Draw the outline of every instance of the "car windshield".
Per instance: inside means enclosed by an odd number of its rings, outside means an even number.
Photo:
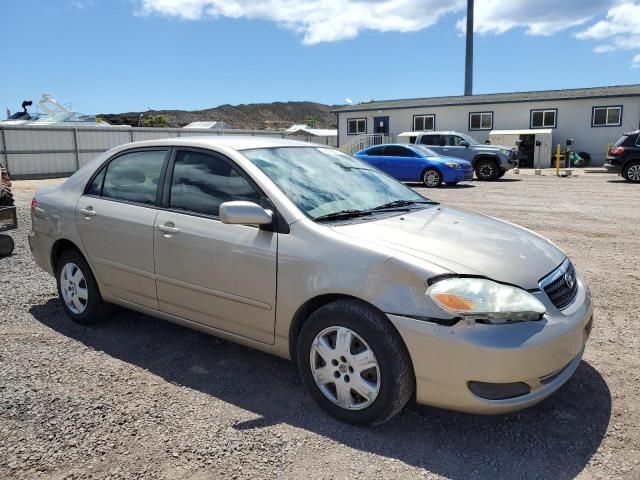
[[[414,150],[420,152],[421,154],[433,157],[439,156],[437,153],[423,145],[416,144],[411,146]]]
[[[305,213],[313,219],[343,212],[368,211],[384,205],[427,201],[428,200],[401,183],[363,162],[334,149],[319,147],[278,147],[259,149],[245,150],[241,153],[259,168]]]

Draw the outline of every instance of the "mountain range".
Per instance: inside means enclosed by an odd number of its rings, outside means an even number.
[[[336,116],[329,111],[339,106],[328,105],[312,102],[303,101],[301,102],[279,102],[232,105],[227,104],[212,108],[192,111],[178,110],[150,110],[142,112],[131,112],[111,114],[99,114],[100,118],[113,125],[126,125],[137,126],[142,118],[161,115],[167,118],[168,126],[175,127],[180,127],[195,121],[219,121],[227,123],[234,128],[247,129],[285,129],[295,124],[307,123],[308,119],[315,119],[317,128],[336,128]]]

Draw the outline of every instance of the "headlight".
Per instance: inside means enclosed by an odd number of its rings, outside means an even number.
[[[489,323],[505,323],[515,321],[527,321],[540,319],[546,310],[543,304],[531,294],[524,290],[511,286],[501,284],[487,279],[477,278],[446,278],[430,286],[426,293],[440,308],[452,314],[461,316],[469,320],[480,320]]]
[[[461,168],[461,165],[459,163],[455,163],[451,162],[452,163],[445,163],[446,166],[453,169],[457,169]]]
[[[504,156],[509,157],[511,155],[511,151],[509,150],[502,150],[503,155],[506,155]]]

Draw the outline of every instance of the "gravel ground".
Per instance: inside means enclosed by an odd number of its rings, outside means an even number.
[[[573,378],[557,393],[534,408],[506,416],[484,417],[413,406],[382,427],[366,429],[344,425],[323,414],[306,392],[292,363],[136,313],[117,309],[106,323],[87,328],[74,325],[66,318],[56,297],[54,280],[34,265],[27,244],[29,203],[38,182],[15,182],[21,226],[13,235],[18,246],[13,256],[0,261],[0,478],[113,478],[201,479],[272,478],[344,479],[349,478],[585,478],[640,478],[640,298],[636,292],[640,279],[640,186],[627,184],[612,175],[594,174],[565,179],[510,174],[497,183],[473,183],[426,192],[436,200],[514,221],[549,237],[570,255],[592,286],[597,310],[594,330],[583,361]]]

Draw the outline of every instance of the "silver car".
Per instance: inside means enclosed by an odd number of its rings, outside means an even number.
[[[346,422],[375,425],[391,418],[414,396],[418,403],[477,413],[504,413],[537,403],[561,387],[578,368],[592,324],[592,303],[589,289],[568,258],[542,236],[510,223],[441,205],[428,199],[367,164],[334,149],[307,143],[271,138],[220,136],[138,142],[114,148],[82,168],[60,186],[38,190],[32,203],[31,252],[39,265],[56,277],[62,305],[71,319],[84,325],[99,321],[108,311],[104,303],[116,304],[296,361],[309,392],[326,411]]]

